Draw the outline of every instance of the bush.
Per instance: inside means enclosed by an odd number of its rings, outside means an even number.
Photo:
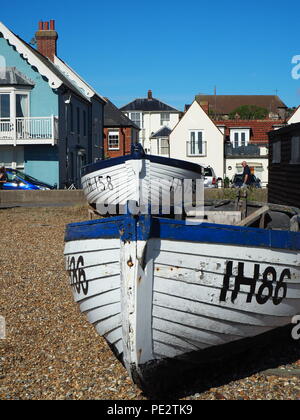
[[[257,105],[244,105],[235,109],[229,114],[229,118],[234,120],[237,114],[241,120],[255,120],[264,119],[266,118],[268,114],[268,110],[264,108],[256,106]]]

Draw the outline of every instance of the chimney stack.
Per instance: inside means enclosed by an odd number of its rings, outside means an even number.
[[[57,49],[57,43],[58,35],[55,29],[55,20],[50,20],[50,22],[46,22],[40,21],[39,24],[38,30],[35,35],[37,43],[37,47],[38,51],[53,62],[54,60],[54,55],[56,55]]]
[[[152,90],[148,90],[148,100],[152,100],[153,99],[152,96]]]

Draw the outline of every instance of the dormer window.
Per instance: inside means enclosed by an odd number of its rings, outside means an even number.
[[[243,146],[247,146],[249,142],[250,136],[250,128],[232,128],[234,129],[230,129],[230,140],[234,148],[240,147]]]

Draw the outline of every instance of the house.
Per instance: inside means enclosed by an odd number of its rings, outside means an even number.
[[[217,177],[224,178],[224,135],[218,127],[214,123],[197,101],[195,100],[171,132],[169,137],[170,145],[170,157],[184,160],[200,164],[200,165],[213,167]]]
[[[300,121],[300,105],[293,113],[289,118],[287,121],[288,124],[292,124],[299,123]]]
[[[106,102],[104,109],[104,158],[111,158],[130,154],[131,150],[131,144],[138,142],[140,128],[125,115],[106,97]]]
[[[35,37],[37,50],[16,35],[2,23],[0,23],[0,149],[0,164],[9,167],[20,169],[32,176],[50,184],[57,184],[60,189],[73,183],[76,187],[80,187],[80,171],[82,166],[88,163],[93,162],[103,157],[103,111],[105,100],[62,60],[57,55],[57,43],[58,35],[55,29],[55,21],[40,22]]]
[[[172,130],[168,127],[164,126],[155,133],[151,135],[150,140],[151,142],[150,147],[151,145],[150,154],[155,155],[166,157],[170,157],[169,137]]]
[[[225,137],[224,149],[225,167],[225,176],[231,180],[236,173],[243,173],[242,163],[245,159],[253,174],[260,179],[263,187],[267,186],[268,182],[268,159],[269,145],[268,132],[272,130],[279,129],[283,124],[278,124],[279,121],[269,120],[227,120],[213,121],[216,126],[222,131]]]
[[[300,208],[300,123],[295,123],[269,133],[269,144],[270,148],[269,159],[269,174],[268,197],[268,202],[293,206]]]
[[[200,94],[195,97],[196,100],[201,106],[209,108],[209,113],[212,118],[218,120],[229,119],[229,114],[237,108],[247,105],[254,105],[261,108],[265,108],[268,112],[267,119],[284,120],[286,119],[287,107],[277,95],[204,95]]]
[[[200,164],[206,166],[211,166],[215,171],[217,177],[233,179],[234,174],[242,172],[242,161],[246,160],[253,173],[262,180],[262,185],[266,186],[268,182],[268,133],[270,130],[277,129],[283,125],[284,121],[272,120],[213,120],[207,106],[200,106],[199,102],[195,100],[192,105],[187,108],[186,112],[170,134],[170,157],[182,159]]]
[[[152,92],[150,89],[146,98],[137,99],[120,108],[122,112],[136,124],[141,129],[140,131],[139,140],[147,153],[151,153],[151,138],[157,131],[166,126],[171,129],[176,125],[181,114],[180,111],[164,103],[157,99],[153,98]]]

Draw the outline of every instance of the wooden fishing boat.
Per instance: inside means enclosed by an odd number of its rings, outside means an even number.
[[[65,257],[75,300],[101,336],[105,338],[115,353],[125,365],[133,380],[142,387],[147,385],[149,374],[158,371],[165,360],[187,358],[193,354],[252,337],[257,337],[276,328],[290,324],[293,316],[300,313],[300,252],[299,211],[281,206],[259,206],[255,203],[251,213],[234,225],[226,225],[226,213],[221,206],[210,206],[213,216],[217,209],[222,209],[224,219],[222,223],[195,223],[147,215],[132,216],[128,215],[106,218],[68,225],[66,232]],[[278,224],[282,214],[284,222],[282,228]]]
[[[175,191],[178,187],[182,187],[183,180],[200,180],[204,182],[201,166],[197,164],[180,160],[145,154],[141,144],[133,144],[130,155],[104,160],[88,165],[82,169],[82,187],[88,203],[102,215],[109,214],[122,214],[127,202],[131,200],[137,203],[140,208],[147,208],[150,202],[160,204],[162,196],[166,197],[170,197],[170,190]],[[188,187],[183,185],[183,190]],[[180,201],[184,200],[181,196]]]

